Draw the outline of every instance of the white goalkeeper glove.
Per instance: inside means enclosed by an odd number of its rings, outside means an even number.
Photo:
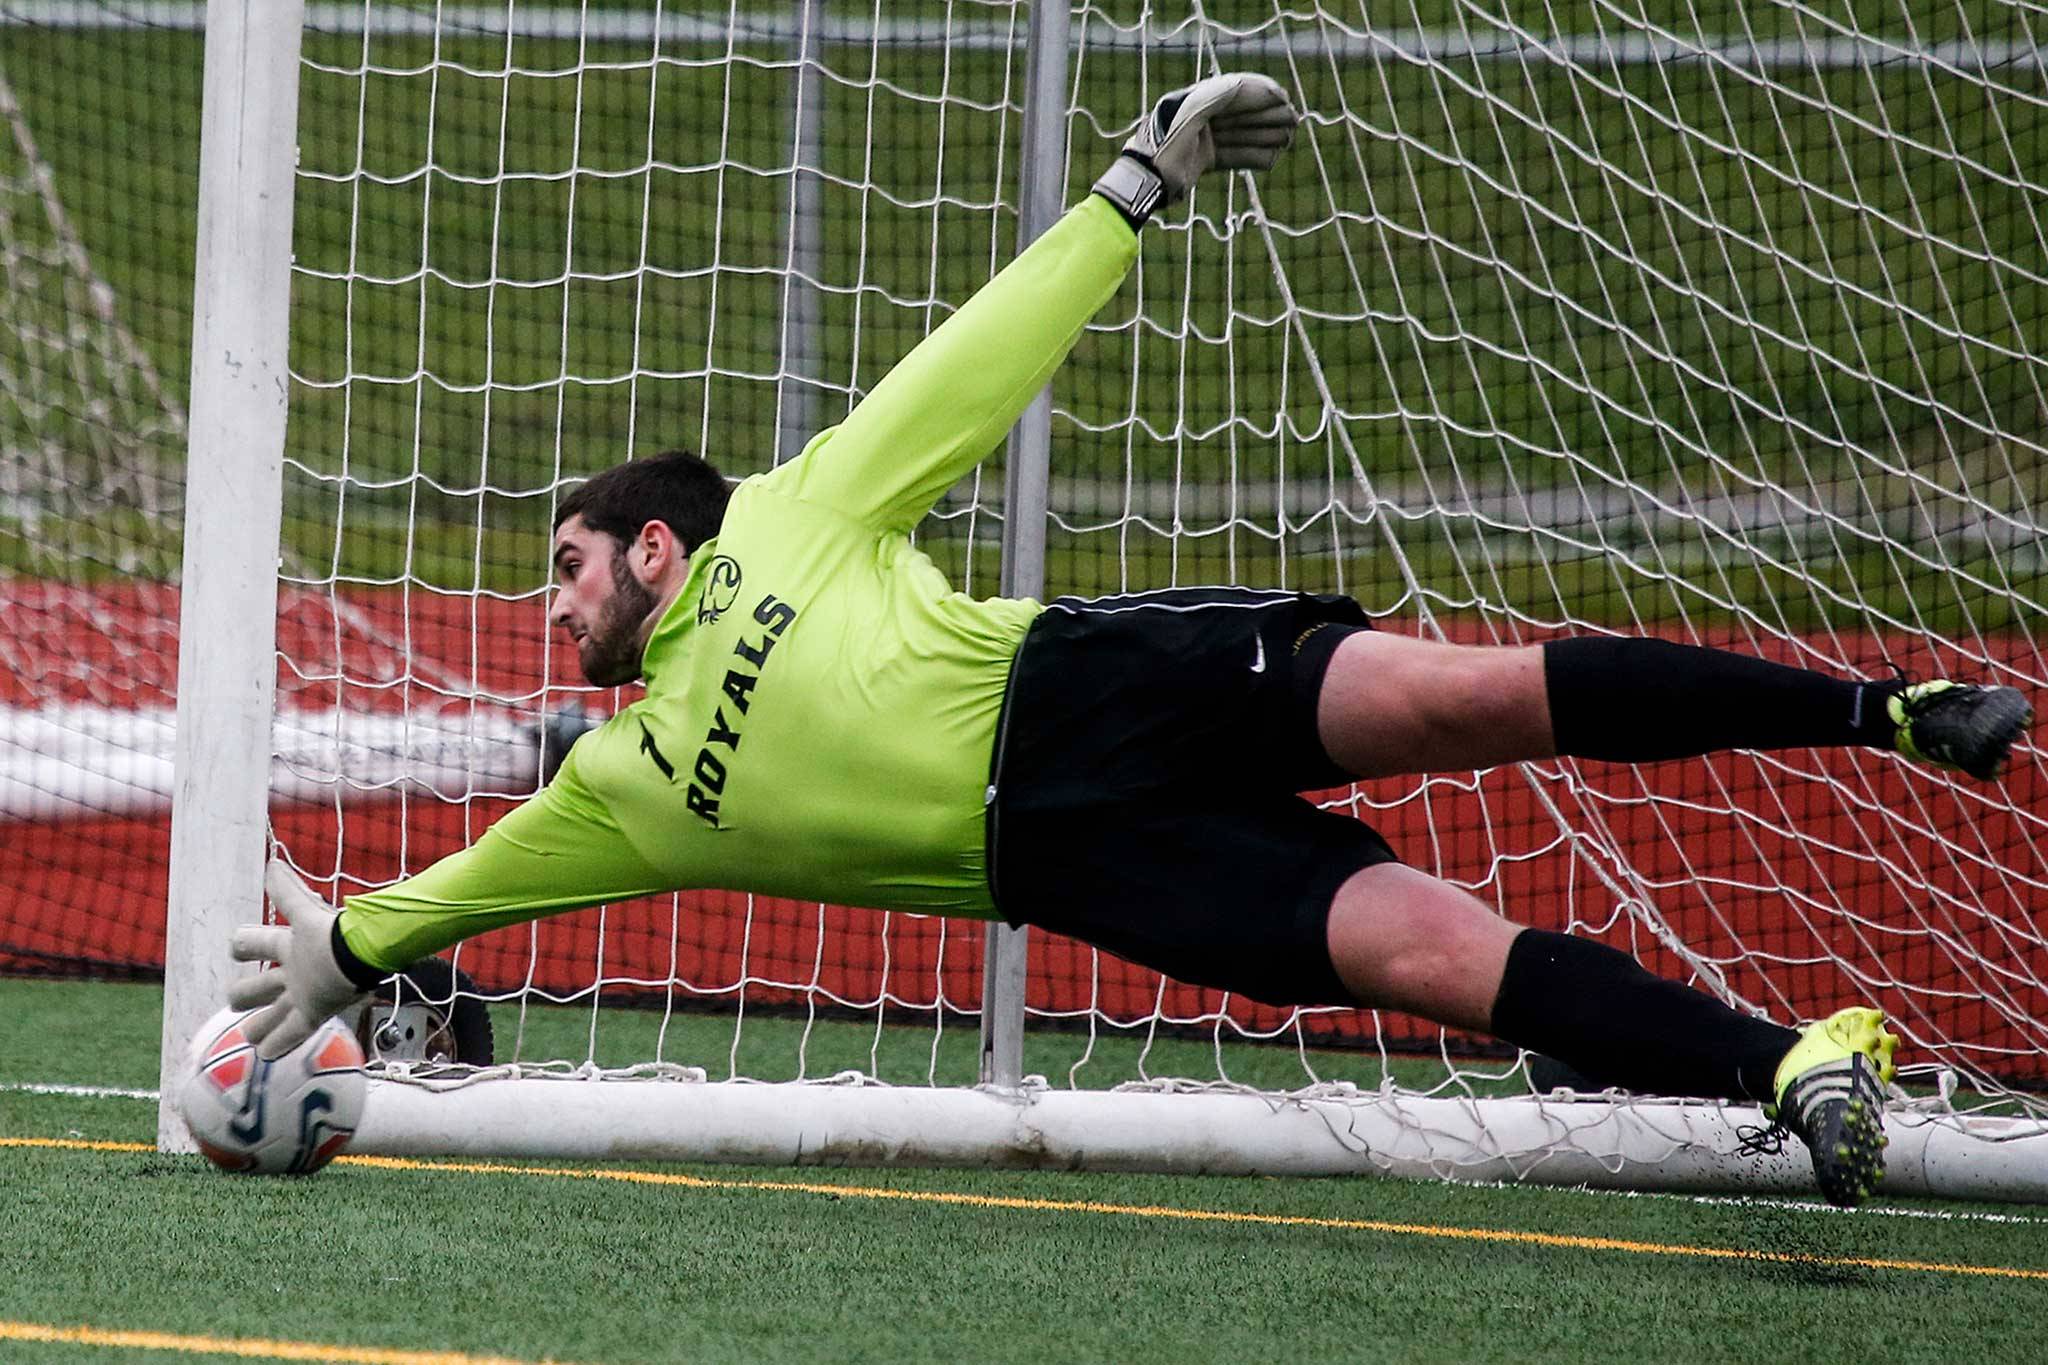
[[[1291,141],[1298,118],[1283,89],[1275,80],[1259,74],[1237,73],[1212,77],[1164,96],[1141,123],[1111,167],[1093,186],[1095,192],[1110,200],[1136,228],[1159,206],[1184,198],[1198,177],[1214,165],[1229,170],[1266,170]]]
[[[289,925],[247,926],[234,931],[230,952],[237,962],[276,961],[278,967],[230,983],[228,999],[236,1009],[258,1011],[245,1022],[244,1031],[263,1059],[273,1061],[306,1040],[326,1019],[361,1000],[367,994],[342,971],[331,946],[338,913],[313,894],[281,859],[273,858],[266,871],[266,887],[273,906],[289,918]]]

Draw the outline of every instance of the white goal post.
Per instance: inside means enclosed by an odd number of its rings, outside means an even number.
[[[544,527],[559,496],[623,455],[689,444],[743,475],[793,453],[791,423],[833,420],[1081,189],[1151,98],[1223,65],[1270,71],[1305,108],[1302,138],[1270,178],[1219,177],[1148,233],[1138,269],[998,459],[942,502],[919,540],[967,592],[1096,593],[1215,581],[1352,593],[1389,629],[1472,642],[1648,632],[1835,670],[1963,673],[2047,694],[2048,184],[2022,150],[2048,133],[2039,11],[1999,0],[1907,6],[1862,28],[1787,2],[1704,32],[1608,4],[1537,30],[1509,3],[1441,0],[1395,31],[1335,3],[1215,16],[1130,5],[763,6],[711,20],[647,9],[274,4],[210,2],[175,774],[163,1090],[225,981],[227,930],[257,916],[265,837],[330,893],[390,882],[470,839],[535,782],[529,735],[569,700],[605,713],[621,699],[584,689],[546,638]],[[1692,1190],[1808,1189],[1803,1155],[1759,1155],[1752,1107],[1532,1091],[1527,1062],[1391,1015],[1273,1010],[1165,981],[1071,944],[910,917],[696,893],[497,934],[453,954],[497,1026],[497,1055],[473,1073],[396,1062],[373,1081],[359,1152],[1418,1176]],[[1602,938],[1738,1006],[1789,1022],[1873,998],[1907,1038],[1885,1188],[1955,1197],[2048,1201],[2047,764],[2030,740],[2003,786],[1966,786],[1881,754],[1741,754],[1649,769],[1563,762],[1318,794],[1389,833],[1405,857],[1525,919]],[[64,722],[72,745],[127,744],[123,721]],[[38,818],[66,818],[52,775],[18,778]],[[198,23],[199,6],[152,5],[151,23]],[[188,1148],[167,1110],[159,1145]]]
[[[175,778],[167,919],[158,1145],[177,1150],[197,1149],[170,1099],[178,1093],[195,1033],[222,1002],[232,968],[220,951],[236,925],[259,919],[269,786],[279,536],[288,379],[287,330],[301,6],[254,0],[212,0],[209,9],[200,170],[201,184],[194,317],[192,405],[187,458]]]

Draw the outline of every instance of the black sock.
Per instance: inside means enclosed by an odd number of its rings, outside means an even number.
[[[1903,685],[1896,680],[1852,680],[1768,662],[1746,655],[1654,639],[1593,636],[1551,641],[1544,646],[1545,677],[1556,750],[1561,755],[1621,762],[1646,762],[1739,748],[1772,749],[1852,745],[1892,748],[1896,731],[1885,712],[1885,699]]]
[[[1596,1083],[1648,1094],[1772,1102],[1776,1066],[1799,1036],[1795,1031],[1738,1012],[1702,992],[1653,975],[1624,953],[1593,941],[1530,928],[1514,939],[1492,1015],[1492,1031],[1505,1042],[1556,1058]]]

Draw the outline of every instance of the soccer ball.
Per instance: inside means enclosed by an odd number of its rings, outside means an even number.
[[[262,1061],[242,1030],[247,1013],[229,1007],[212,1016],[196,1035],[191,1064],[178,1096],[178,1107],[202,1153],[223,1170],[239,1173],[309,1174],[323,1168],[346,1144],[359,1124],[365,1100],[364,1054],[350,1026],[335,1018],[325,1022],[301,1045],[275,1061]]]

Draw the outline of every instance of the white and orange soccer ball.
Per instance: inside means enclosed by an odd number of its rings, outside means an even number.
[[[236,1173],[309,1174],[323,1168],[347,1143],[361,1120],[365,1099],[364,1054],[350,1026],[338,1019],[330,1019],[300,1046],[273,1062],[262,1061],[242,1030],[247,1013],[229,1007],[212,1016],[196,1035],[191,1065],[178,1096],[178,1106],[201,1151],[218,1167]]]

